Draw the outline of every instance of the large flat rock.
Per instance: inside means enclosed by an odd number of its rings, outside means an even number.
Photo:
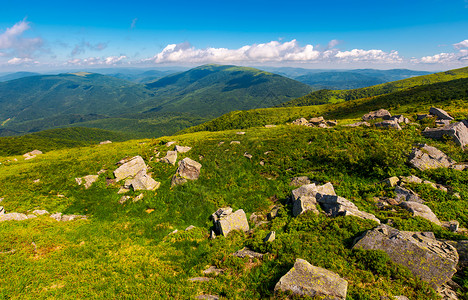
[[[456,163],[457,162],[449,157],[444,153],[438,149],[432,146],[425,144],[421,144],[417,147],[413,148],[411,153],[408,159],[408,163],[415,168],[424,171],[430,169],[443,168],[447,168]]]
[[[464,123],[468,121],[460,122],[446,125],[442,127],[436,128],[426,128],[422,133],[425,137],[439,140],[443,139],[447,137],[451,138],[456,144],[462,146],[460,147],[465,147],[468,143],[468,128],[466,123]]]
[[[219,209],[214,213],[212,214],[214,225],[218,233],[226,236],[230,232],[234,230],[241,230],[245,232],[249,230],[249,225],[246,216],[245,212],[241,209],[240,209],[232,213],[232,209],[229,207],[225,208]]]
[[[139,172],[143,170],[146,172],[147,168],[146,164],[141,156],[135,156],[128,161],[123,164],[114,171],[114,175],[116,178],[116,182],[129,177],[135,177]]]

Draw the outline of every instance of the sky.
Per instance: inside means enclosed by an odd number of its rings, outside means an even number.
[[[354,0],[301,1],[291,0],[256,0],[138,1],[88,1],[38,1],[24,0],[20,1],[4,1],[0,6],[0,72],[37,71],[126,67],[139,67],[152,68],[176,66],[196,66],[208,63],[261,66],[296,67],[318,69],[339,69],[372,68],[381,69],[404,68],[420,70],[446,70],[468,66],[468,0],[390,0],[382,1]]]

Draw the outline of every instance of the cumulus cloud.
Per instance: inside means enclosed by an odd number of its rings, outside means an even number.
[[[453,45],[456,49],[467,48],[468,48],[468,39],[463,41],[462,41]]]
[[[442,64],[451,65],[466,64],[468,61],[468,40],[464,40],[453,45],[455,52],[441,53],[430,56],[425,56],[419,59],[414,59],[411,61],[417,63],[430,64]]]
[[[42,39],[37,37],[35,38],[26,38],[22,36],[26,31],[30,29],[30,25],[26,20],[22,20],[11,27],[6,29],[3,33],[0,34],[0,56],[8,56],[12,57],[15,56],[24,58],[25,57],[29,57],[43,45]]]
[[[151,58],[144,60],[156,63],[209,63],[213,62],[224,63],[249,62],[255,63],[274,62],[302,62],[306,63],[323,62],[362,62],[394,63],[402,61],[397,51],[385,52],[381,50],[370,50],[354,49],[350,51],[342,51],[335,49],[329,49],[325,51],[320,51],[309,44],[302,47],[295,39],[287,42],[273,41],[266,43],[247,45],[237,49],[217,48],[212,48],[198,49],[187,43],[167,45],[162,51]],[[339,43],[336,39],[329,42],[329,48],[332,48]]]
[[[82,42],[76,45],[75,46],[72,51],[70,56],[74,56],[85,53],[87,51],[85,50],[97,51],[101,51],[107,48],[107,43],[103,43],[103,42],[95,44],[92,44],[88,42],[82,41]]]
[[[98,57],[91,57],[80,59],[82,58],[76,58],[68,60],[67,63],[68,65],[81,66],[100,66],[98,65],[106,66],[122,64],[127,58],[127,56],[123,55],[119,55],[121,56]]]
[[[10,65],[23,65],[38,64],[38,62],[33,60],[34,59],[28,58],[21,58],[15,57],[7,61],[7,64]]]

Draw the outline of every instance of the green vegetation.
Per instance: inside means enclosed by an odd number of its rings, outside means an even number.
[[[190,299],[202,293],[215,294],[230,299],[261,299],[273,297],[273,286],[292,266],[297,257],[337,273],[349,282],[348,299],[377,299],[381,296],[405,295],[412,299],[438,299],[433,289],[413,276],[407,269],[392,263],[384,253],[376,251],[351,250],[353,240],[377,223],[353,217],[332,218],[308,212],[294,219],[287,200],[293,187],[289,185],[291,177],[305,175],[318,182],[332,182],[338,194],[352,201],[362,210],[374,214],[383,221],[392,220],[396,229],[432,231],[439,237],[453,239],[464,238],[396,207],[381,210],[373,200],[373,196],[392,196],[393,191],[378,182],[390,176],[414,174],[422,178],[448,185],[451,189],[448,195],[442,197],[419,190],[440,220],[458,219],[463,227],[468,226],[468,180],[464,171],[448,170],[420,172],[405,165],[406,156],[414,143],[426,142],[437,147],[458,161],[466,161],[468,156],[452,143],[430,141],[422,137],[415,126],[399,131],[339,127],[328,129],[281,125],[274,128],[249,128],[244,135],[237,135],[235,131],[201,132],[149,140],[142,140],[52,151],[25,162],[20,156],[17,162],[12,161],[13,157],[0,157],[0,196],[6,210],[26,213],[39,208],[71,214],[86,214],[90,219],[70,222],[58,222],[46,216],[24,221],[0,222],[2,262],[0,266],[0,294],[3,298],[20,299],[75,298],[121,298],[142,299],[149,298]],[[162,183],[157,192],[145,191],[143,200],[119,205],[118,184],[106,183],[106,177],[112,178],[116,162],[125,157],[141,154],[151,169],[152,177]],[[217,208],[227,205],[245,210],[248,216],[254,212],[266,214],[273,205],[281,205],[278,217],[269,223],[256,228],[249,234],[236,232],[209,241],[210,216]],[[179,155],[179,160],[187,156],[203,164],[200,179],[171,189],[170,180],[177,167],[150,159],[159,151],[162,158],[169,149],[164,143],[173,140],[193,148],[190,152]],[[227,270],[208,283],[191,283],[188,278],[199,276],[210,264]],[[230,254],[245,246],[267,254],[263,261],[236,258]],[[74,178],[95,173],[102,169],[108,170],[88,190],[76,185]],[[271,230],[276,231],[276,241],[266,244],[261,240]],[[466,277],[455,278],[465,293],[468,286]],[[253,154],[252,160],[242,156],[246,152]],[[183,231],[188,225],[196,225],[196,229]],[[452,196],[452,192],[459,192],[461,200]],[[229,144],[233,140],[238,140],[241,144]],[[180,232],[169,235],[176,228]],[[129,192],[134,197],[140,192]]]

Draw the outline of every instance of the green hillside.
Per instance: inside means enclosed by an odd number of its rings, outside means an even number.
[[[374,86],[351,90],[322,90],[314,92],[302,97],[284,103],[278,106],[304,106],[331,103],[335,103],[370,97],[377,96],[399,91],[418,86],[435,83],[448,81],[461,78],[468,78],[468,67],[463,68],[427,75],[415,77]]]
[[[328,72],[314,73],[300,76],[295,79],[299,81],[307,84],[317,90],[324,89],[329,89],[333,90],[342,89],[353,89],[371,86],[379,84],[386,82],[379,78],[363,74],[356,73],[349,71],[351,72]]]

